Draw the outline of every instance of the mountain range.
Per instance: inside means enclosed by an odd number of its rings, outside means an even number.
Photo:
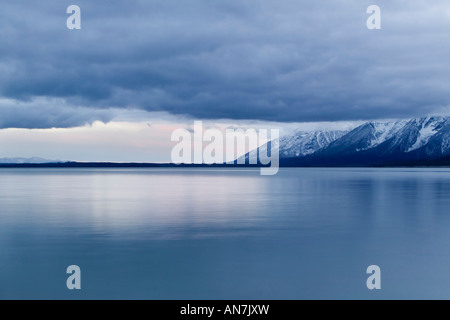
[[[280,156],[280,165],[285,166],[415,166],[429,165],[450,166],[450,117],[425,117],[406,120],[384,121],[373,121],[367,122],[349,131],[324,130],[311,132],[297,131],[280,139],[276,146],[274,151],[279,150]],[[252,151],[245,156],[247,161],[257,157],[259,149]],[[261,147],[261,152],[266,152],[268,144]]]
[[[21,158],[15,157],[17,158],[0,158],[0,164],[45,164],[56,163],[60,163],[61,161],[54,160],[50,160],[37,157],[25,158]]]

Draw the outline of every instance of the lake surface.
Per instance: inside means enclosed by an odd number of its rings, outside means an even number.
[[[355,299],[426,298],[450,299],[450,169],[281,169],[278,175],[271,177],[259,176],[259,170],[175,169],[0,169],[0,299],[307,299]],[[71,265],[79,265],[82,271],[82,291],[68,291],[66,268]],[[371,265],[380,265],[382,274],[382,291],[368,291],[366,268]]]

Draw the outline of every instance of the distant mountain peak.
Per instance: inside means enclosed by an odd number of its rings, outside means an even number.
[[[281,138],[279,143],[280,147],[280,157],[296,157],[310,155],[328,146],[332,142],[338,139],[347,133],[349,131],[337,130],[320,130],[308,132],[306,131],[298,130],[287,136]]]
[[[395,120],[397,121],[375,122],[373,121],[369,123],[373,128],[372,137],[369,137],[369,142],[366,148],[362,148],[361,151],[367,150],[376,147],[386,141],[392,138],[409,120]]]
[[[19,157],[16,157],[12,158],[0,158],[0,164],[42,164],[55,163],[59,163],[62,161],[56,160],[50,160],[37,157],[25,158]]]
[[[274,142],[274,151],[280,151],[280,158],[296,158],[311,155],[318,151],[323,149],[330,145],[334,141],[345,135],[349,131],[341,130],[324,130],[306,131],[299,129],[287,135],[280,138],[278,142]],[[240,160],[245,157],[246,161],[252,160],[258,162],[258,155],[260,150],[264,154],[267,150],[267,143],[259,148],[251,151],[239,159]]]

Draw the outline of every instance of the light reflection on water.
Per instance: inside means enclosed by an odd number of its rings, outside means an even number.
[[[450,169],[282,169],[275,177],[261,177],[258,170],[176,169],[9,169],[0,171],[0,298],[127,298],[170,299],[290,299],[315,298],[450,298],[450,258],[447,247],[450,242]],[[83,270],[84,289],[77,293],[65,290],[65,267],[77,263]],[[382,266],[384,287],[380,293],[369,292],[365,287],[365,270],[371,263]]]

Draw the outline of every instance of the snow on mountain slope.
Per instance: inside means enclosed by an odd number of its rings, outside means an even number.
[[[365,151],[376,147],[381,144],[389,138],[394,135],[397,129],[401,124],[386,122],[368,122],[351,131],[346,134],[332,143],[326,148],[320,151],[320,152],[329,156],[341,154],[351,154],[357,152]]]
[[[416,141],[406,152],[410,152],[418,149],[426,145],[430,140],[433,136],[437,134],[440,127],[441,127],[442,123],[446,119],[442,118],[424,118],[426,119],[413,120],[414,124],[417,126],[418,130]]]
[[[367,149],[373,148],[392,138],[399,130],[405,126],[408,121],[406,120],[397,120],[399,121],[385,122],[371,122],[374,128],[373,137]]]
[[[383,146],[383,153],[424,154],[438,156],[443,154],[442,150],[447,141],[445,135],[449,130],[450,118],[446,117],[427,117],[425,118],[411,119],[388,141]]]
[[[285,158],[295,157],[299,157],[313,154],[317,151],[327,147],[329,144],[345,135],[348,131],[320,131],[306,132],[298,130],[292,134],[281,138],[280,141],[280,157]]]
[[[428,117],[409,120],[405,120],[378,122],[368,122],[356,128],[341,138],[330,144],[328,148],[324,149],[323,153],[329,155],[348,154],[376,150],[378,155],[396,153],[409,153],[420,149],[428,145],[432,141],[435,136],[440,138],[441,149],[446,149],[448,144],[444,136],[437,134],[448,131],[444,124],[450,123],[449,118],[441,117]]]
[[[325,131],[324,130],[308,132],[300,130],[297,130],[290,134],[280,138],[279,141],[274,141],[273,152],[279,152],[280,158],[291,158],[302,157],[313,154],[318,151],[329,146],[329,144],[345,135],[348,131],[335,130]],[[258,163],[258,153],[267,154],[267,144],[266,144],[257,149],[250,151],[245,157],[245,161],[252,163]],[[244,157],[240,157],[238,161],[243,161]]]
[[[443,138],[441,140],[441,152],[443,155],[450,154],[450,128],[440,136]],[[450,123],[447,125],[450,127]]]

